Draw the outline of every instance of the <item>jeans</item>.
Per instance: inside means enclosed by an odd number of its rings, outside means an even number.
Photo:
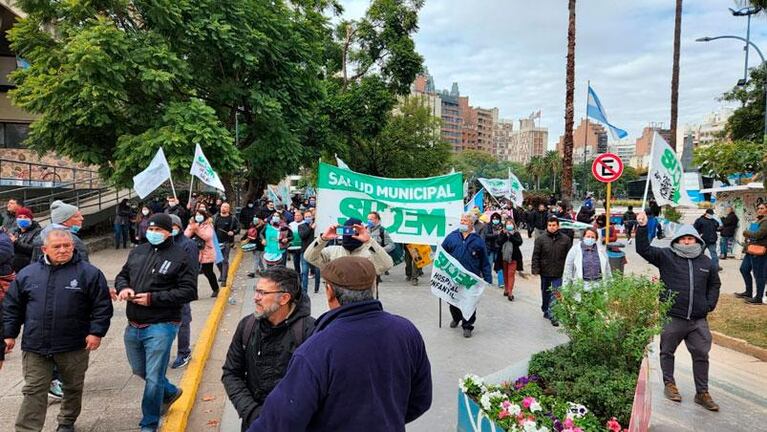
[[[256,250],[253,252],[254,258],[254,273],[257,274],[261,271],[265,270],[265,265],[263,259],[264,251],[262,250]]]
[[[452,320],[458,322],[460,322],[463,329],[474,330],[474,324],[476,320],[476,310],[468,320],[463,317],[461,310],[457,307],[450,305],[449,309],[451,314]]]
[[[293,263],[294,270],[295,270],[297,274],[301,274],[301,267],[302,269],[301,263],[303,258],[302,257],[302,252],[299,248],[298,250],[289,250],[290,257]]]
[[[221,243],[221,250],[223,257],[223,261],[217,264],[218,269],[220,274],[218,281],[221,282],[226,283],[228,274],[230,253],[232,245],[229,243]]]
[[[720,239],[720,252],[721,256],[726,257],[731,250],[733,241],[733,237],[726,237],[722,236]]]
[[[712,243],[714,244],[708,244],[707,243],[706,248],[709,252],[709,253],[711,260],[711,266],[713,271],[718,271],[719,267],[719,256],[718,258],[716,243]]]
[[[114,224],[115,245],[115,249],[119,249],[120,245],[125,249],[130,239],[130,225]]]
[[[314,272],[314,292],[319,292],[320,278],[321,276],[319,268],[312,265],[307,261],[305,259],[302,254],[301,259],[301,284],[302,290],[304,294],[308,293],[308,286],[309,272],[312,271]]]
[[[88,366],[89,351],[84,350],[55,354],[51,356],[44,356],[30,352],[22,352],[22,367],[25,384],[22,389],[23,399],[16,420],[16,431],[23,432],[36,432],[41,431],[44,425],[48,403],[48,392],[53,374],[54,366],[57,366],[61,377],[63,394],[60,411],[57,418],[58,423],[62,425],[74,425],[81,411],[82,397],[85,376]]]
[[[491,269],[493,268],[498,257],[499,251],[488,251],[487,253],[489,262],[490,262]],[[498,271],[497,273],[498,277],[498,286],[501,287],[504,285],[504,276],[502,271]]]
[[[178,329],[178,325],[169,322],[152,324],[145,328],[137,328],[130,325],[125,328],[124,339],[127,357],[133,373],[146,381],[141,405],[143,416],[139,424],[142,428],[157,429],[160,420],[162,404],[177,395],[180,390],[166,379],[166,372],[170,355],[170,350]]]
[[[767,255],[759,256],[750,255],[746,254],[740,267],[740,271],[745,283],[745,291],[748,297],[753,297],[753,285],[754,279],[756,284],[756,299],[760,300],[763,298],[767,281]]]
[[[708,391],[709,353],[712,343],[712,336],[705,318],[690,321],[680,318],[672,317],[670,321],[665,325],[661,334],[660,345],[660,363],[662,371],[664,384],[670,383],[675,384],[674,375],[674,354],[680,343],[684,341],[691,356],[693,364],[693,375],[697,393]]]
[[[562,284],[562,277],[557,278],[542,276],[540,276],[541,284],[542,305],[541,309],[547,319],[552,319],[551,309],[555,303],[555,298],[553,294],[558,291],[558,289]]]
[[[190,342],[191,338],[191,333],[190,324],[192,320],[192,316],[190,304],[188,302],[182,306],[182,317],[178,332],[177,354],[179,357],[186,356],[191,354]]]

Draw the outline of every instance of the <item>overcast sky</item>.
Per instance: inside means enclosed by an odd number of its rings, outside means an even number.
[[[449,88],[454,81],[459,83],[461,94],[469,96],[471,106],[498,107],[502,118],[518,119],[542,109],[542,125],[549,128],[550,147],[556,143],[564,128],[565,64],[567,37],[567,2],[562,0],[427,0],[420,14],[420,29],[415,37],[417,49],[423,56],[438,89]],[[674,0],[644,0],[631,2],[615,0],[579,0],[577,8],[575,121],[584,116],[588,79],[601,99],[611,123],[628,131],[631,143],[640,136],[643,127],[650,122],[669,124],[674,15]],[[683,4],[679,118],[680,125],[700,122],[707,113],[718,110],[724,105],[717,99],[743,76],[744,56],[741,41],[721,40],[706,43],[694,42],[697,37],[731,34],[746,37],[746,17],[732,17],[727,7],[735,7],[735,0],[688,0]],[[751,41],[767,51],[767,17],[752,18]],[[348,17],[362,16],[370,0],[342,0]],[[759,63],[758,55],[752,50],[749,62],[751,66]]]

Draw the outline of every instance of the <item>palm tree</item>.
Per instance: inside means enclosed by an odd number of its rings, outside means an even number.
[[[536,189],[539,190],[541,177],[548,171],[548,168],[544,157],[540,156],[532,156],[526,167],[529,176],[536,180]]]
[[[573,137],[574,115],[575,69],[575,50],[576,28],[576,0],[568,0],[569,17],[566,73],[566,90],[565,113],[564,151],[562,169],[562,191],[564,198],[570,199],[572,191]]]
[[[671,88],[671,108],[670,131],[671,135],[669,145],[676,151],[677,120],[678,114],[679,70],[680,52],[681,21],[682,15],[682,6],[683,0],[676,0],[675,24],[674,31],[673,56],[673,62]]]
[[[544,157],[545,164],[546,170],[552,174],[552,192],[556,193],[557,178],[561,173],[563,168],[562,159],[559,154],[559,152],[555,150],[551,150],[546,153]]]

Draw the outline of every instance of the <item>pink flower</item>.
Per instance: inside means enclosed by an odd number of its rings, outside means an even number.
[[[504,418],[509,416],[509,415],[508,411],[504,410],[501,410],[498,415],[499,420],[500,419],[504,419]]]
[[[528,396],[523,399],[523,405],[525,409],[529,409],[531,405],[535,402],[535,399],[532,397]]]
[[[573,430],[573,432],[583,432],[583,430],[581,428],[577,427],[576,426]]]
[[[620,424],[615,417],[612,417],[607,423],[607,428],[612,432],[621,432],[622,428]]]
[[[574,427],[574,423],[571,418],[567,418],[564,422],[564,427],[567,429],[571,429]]]

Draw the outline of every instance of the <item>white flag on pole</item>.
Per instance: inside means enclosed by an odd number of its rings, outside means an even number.
[[[506,197],[513,202],[515,206],[520,207],[523,205],[523,188],[521,183],[515,174],[512,173],[510,168],[508,168],[508,193]]]
[[[167,180],[171,178],[171,173],[169,165],[166,159],[162,148],[159,149],[147,168],[140,173],[133,177],[134,189],[139,197],[143,199]]]
[[[670,205],[674,207],[680,206],[696,207],[689,197],[684,184],[684,173],[681,164],[674,151],[658,132],[655,131],[653,147],[650,164],[651,168],[648,174],[656,201],[660,205]]]
[[[345,169],[350,169],[348,165],[337,156],[337,154],[336,153],[335,158],[337,163],[337,167]]]
[[[192,166],[190,170],[190,174],[197,177],[204,183],[219,190],[224,191],[225,189],[218,174],[213,169],[203,153],[199,143],[196,147]]]

